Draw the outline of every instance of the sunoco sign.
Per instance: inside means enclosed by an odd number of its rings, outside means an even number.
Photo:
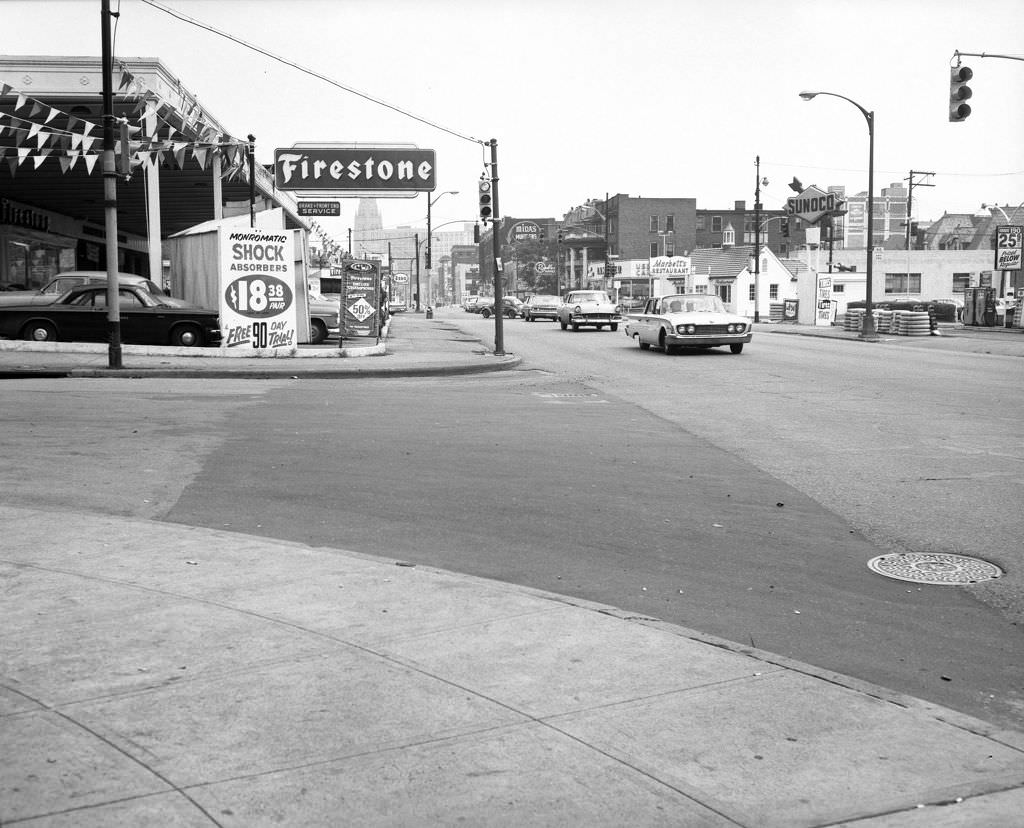
[[[838,199],[836,193],[827,193],[812,185],[796,196],[787,199],[787,212],[811,224],[818,222],[821,218],[837,209]]]

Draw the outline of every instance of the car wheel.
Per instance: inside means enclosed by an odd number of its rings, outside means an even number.
[[[579,325],[574,323],[573,325],[572,323],[572,329],[574,332],[578,332],[580,327]]]
[[[567,322],[559,320],[560,326],[563,331],[567,330],[568,326]]]
[[[326,324],[321,319],[311,319],[310,329],[311,335],[311,344],[321,344],[328,338],[328,332]]]
[[[637,334],[636,339],[640,349],[643,350],[649,350],[651,347],[650,343],[646,342],[641,339]]]
[[[517,314],[513,310],[505,311],[505,315],[507,319],[511,320],[516,318]]]
[[[603,330],[604,325],[596,325],[596,330],[600,331]]]
[[[175,346],[186,347],[194,347],[203,345],[203,337],[201,329],[197,326],[193,324],[186,324],[175,328],[171,335],[171,344]]]
[[[733,344],[730,344],[730,350],[732,354],[738,354],[742,353],[743,349],[743,343],[737,343]]]
[[[22,329],[21,338],[26,340],[38,342],[50,342],[57,341],[57,332],[56,328],[52,323],[44,321],[37,321],[28,324]]]
[[[618,329],[618,325],[617,323],[613,323],[610,326],[610,330],[615,333]]]
[[[676,346],[668,344],[666,340],[666,336],[664,330],[662,330],[659,337],[659,344],[666,355],[670,355],[675,354],[677,350]]]
[[[481,312],[481,316],[486,319],[490,317],[491,313],[489,309],[483,309]]]

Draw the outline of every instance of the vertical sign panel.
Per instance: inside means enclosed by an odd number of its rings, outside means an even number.
[[[266,356],[294,355],[297,346],[294,244],[291,232],[276,232],[253,229],[220,229],[220,314],[223,347],[241,348],[255,355]]]
[[[366,261],[349,261],[344,266],[341,302],[342,310],[341,332],[343,338],[352,337],[379,337],[381,320],[381,289],[380,268],[378,263]]]

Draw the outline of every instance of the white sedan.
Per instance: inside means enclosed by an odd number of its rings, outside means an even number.
[[[675,353],[680,347],[707,348],[728,345],[733,354],[739,354],[752,337],[752,325],[747,318],[729,313],[718,296],[709,294],[673,294],[649,299],[642,313],[632,318],[625,327],[626,335],[636,340],[642,350],[647,350],[653,345],[660,347],[668,354]]]
[[[606,324],[612,331],[616,331],[620,322],[624,321],[617,308],[604,290],[576,290],[570,292],[556,311],[556,316],[562,330],[567,330],[571,325],[572,331],[578,331],[581,326],[591,326],[600,331]]]

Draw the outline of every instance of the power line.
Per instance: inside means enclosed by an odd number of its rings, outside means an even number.
[[[485,141],[466,135],[408,111],[314,71],[245,41],[239,38],[163,5],[155,0],[140,0],[144,3],[192,25],[202,28],[297,70],[310,75],[338,88],[436,129],[470,142],[484,145]]]

